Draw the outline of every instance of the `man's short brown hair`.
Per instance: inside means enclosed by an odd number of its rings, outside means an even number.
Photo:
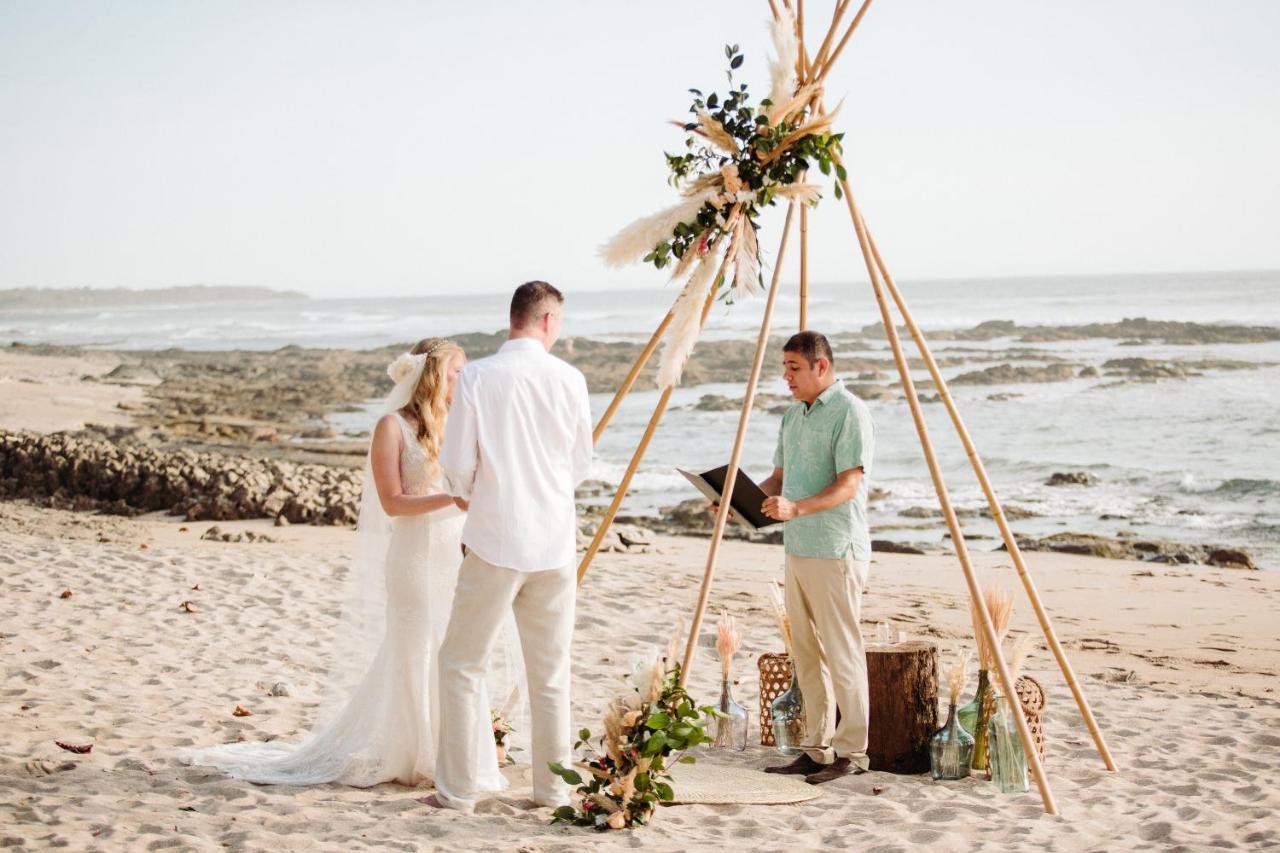
[[[784,344],[783,351],[797,354],[804,358],[812,367],[819,358],[824,358],[834,367],[834,358],[831,346],[826,336],[820,333],[811,331],[803,331],[794,335]]]
[[[519,328],[535,322],[552,309],[552,305],[561,305],[564,300],[562,293],[548,282],[534,280],[520,285],[513,294],[510,306],[510,322],[512,327]]]

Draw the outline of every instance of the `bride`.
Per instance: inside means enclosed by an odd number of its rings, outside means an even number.
[[[217,768],[232,776],[260,784],[310,785],[334,782],[363,788],[392,780],[408,785],[433,781],[440,700],[435,657],[447,626],[461,558],[462,513],[441,489],[438,457],[455,379],[466,359],[461,348],[451,341],[433,337],[422,341],[387,367],[395,384],[376,425],[366,465],[355,556],[348,578],[342,623],[336,636],[325,704],[310,734],[299,743],[247,742],[179,751],[180,761]],[[521,673],[513,625],[506,630],[490,676],[491,695],[517,699]],[[487,790],[505,789],[493,740],[481,729],[475,755],[489,755],[483,773]],[[511,720],[517,709],[507,706],[502,716]]]

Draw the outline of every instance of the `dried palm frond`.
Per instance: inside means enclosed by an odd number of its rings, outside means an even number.
[[[1013,593],[1005,588],[992,585],[983,589],[983,596],[995,630],[997,643],[1002,643],[1007,633],[1011,616],[1013,604]],[[980,614],[976,603],[971,602],[971,610],[980,669],[989,671],[993,668],[995,661],[994,648],[988,644],[980,627],[981,623]]]
[[[812,206],[817,204],[821,197],[820,187],[814,184],[804,183],[794,183],[776,188],[775,195],[779,197],[793,199],[802,204]]]
[[[832,111],[812,119],[786,135],[768,154],[761,158],[761,164],[766,165],[784,153],[788,147],[805,136],[823,133],[830,130],[843,102]]]
[[[770,602],[773,614],[783,640],[785,649],[789,656],[793,656],[793,640],[790,620],[786,610],[783,595],[776,581],[770,581]]]
[[[600,249],[600,255],[607,266],[618,267],[640,260],[663,241],[669,239],[677,224],[694,219],[706,201],[716,195],[715,190],[708,187],[688,197],[679,203],[663,210],[632,222],[607,241]]]
[[[967,668],[972,655],[972,650],[965,648],[957,647],[955,658],[947,672],[947,682],[949,694],[949,702],[953,705],[958,704],[958,700],[967,680]]]
[[[755,227],[747,217],[742,217],[739,222],[740,233],[734,260],[735,272],[731,295],[735,299],[745,294],[754,296],[761,293],[759,254]]]
[[[784,101],[775,102],[770,109],[768,116],[770,125],[776,125],[783,120],[804,109],[810,100],[821,94],[823,90],[822,84],[817,82],[811,82],[800,88],[794,95],[790,96]]]
[[[713,172],[701,176],[685,185],[681,190],[681,194],[687,197],[692,197],[700,194],[707,190],[720,188],[723,183],[723,176],[718,172]]]
[[[737,156],[740,152],[736,139],[728,132],[726,128],[705,109],[699,109],[697,113],[699,128],[704,136],[715,146],[733,156]]]
[[[732,661],[734,656],[741,647],[741,634],[736,625],[736,621],[727,611],[722,609],[722,615],[717,624],[717,641],[716,646],[720,659],[723,679],[727,681],[730,676]]]
[[[605,734],[603,739],[606,752],[616,765],[621,760],[621,742],[624,728],[623,717],[626,709],[615,701],[609,704],[603,719]]]
[[[772,22],[771,33],[775,55],[769,59],[771,83],[769,100],[776,105],[790,99],[794,93],[797,85],[796,66],[799,54],[799,44],[795,19],[789,9],[783,9],[776,20]]]

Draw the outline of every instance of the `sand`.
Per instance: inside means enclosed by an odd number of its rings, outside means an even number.
[[[292,737],[304,729],[314,704],[352,533],[344,529],[272,528],[260,522],[220,523],[224,530],[268,533],[278,542],[245,544],[200,541],[206,526],[153,515],[127,520],[0,503],[0,647],[5,665],[0,695],[0,845],[22,848],[240,850],[439,850],[776,849],[971,850],[992,843],[1009,849],[1070,850],[1257,848],[1279,845],[1280,712],[1275,693],[1280,652],[1275,623],[1280,574],[1129,563],[1047,553],[1028,556],[1122,771],[1105,772],[1051,659],[1039,651],[1028,665],[1048,690],[1049,773],[1063,816],[1045,817],[1036,794],[1002,795],[986,782],[934,783],[926,777],[870,773],[825,785],[821,799],[797,806],[683,806],[663,808],[650,828],[610,834],[550,825],[548,811],[530,808],[527,765],[509,769],[513,788],[471,816],[435,810],[420,802],[430,791],[385,784],[374,789],[258,787],[175,762],[175,747],[247,738]],[[706,542],[662,537],[649,554],[602,554],[581,590],[574,645],[574,722],[594,727],[630,654],[658,641],[695,599]],[[960,572],[948,556],[877,555],[865,601],[864,631],[887,619],[946,648],[968,634]],[[779,646],[762,593],[767,579],[781,576],[778,547],[727,542],[713,599],[740,616],[749,657]],[[691,683],[695,698],[713,700],[718,666],[701,656]],[[756,746],[743,755],[711,754],[705,760],[759,767],[777,758]],[[755,708],[754,663],[742,661],[739,700]],[[979,554],[990,576],[1013,582],[1002,554]],[[62,751],[54,740],[95,744],[88,756]],[[1030,609],[1018,600],[1014,630],[1031,628]],[[289,696],[268,695],[278,681],[287,684]],[[235,718],[236,704],[254,713]]]
[[[124,425],[133,422],[130,412],[143,407],[145,388],[137,384],[110,384],[97,381],[120,364],[120,359],[110,353],[88,352],[75,356],[35,356],[15,350],[0,350],[0,429],[13,431],[26,430],[48,432],[80,430],[90,423],[106,426]]]

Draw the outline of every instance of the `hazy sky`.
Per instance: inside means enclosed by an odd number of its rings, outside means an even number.
[[[662,153],[680,147],[682,135],[664,121],[685,116],[687,88],[723,86],[723,43],[739,42],[748,57],[740,75],[761,98],[767,90],[765,0],[645,0],[641,2],[83,2],[0,0],[0,286],[150,286],[192,283],[259,284],[334,296],[503,290],[531,276],[588,289],[661,283],[651,267],[607,272],[597,260],[596,247],[622,224],[671,202]],[[829,83],[828,103],[846,98],[842,121],[851,180],[889,263],[900,278],[1280,268],[1280,1],[1178,0],[877,0]],[[845,211],[829,196],[811,219],[811,262],[818,281],[864,277]],[[830,3],[810,1],[811,22],[829,17]],[[775,217],[764,241],[775,244],[781,217]]]

